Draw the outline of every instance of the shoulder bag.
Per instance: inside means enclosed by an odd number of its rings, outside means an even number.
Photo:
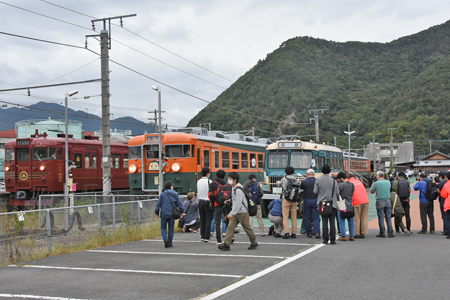
[[[391,210],[391,218],[394,217],[395,217],[395,208],[398,196],[398,194],[395,194],[395,198],[393,206]]]
[[[172,200],[171,199],[170,195],[167,193],[168,198],[173,208],[173,212],[172,217],[175,219],[180,219],[181,215],[181,211],[179,207],[175,206]]]

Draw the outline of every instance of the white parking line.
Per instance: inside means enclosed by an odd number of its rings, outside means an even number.
[[[154,274],[174,275],[203,276],[220,277],[239,278],[244,275],[235,275],[217,274],[199,273],[177,272],[156,271],[140,270],[113,269],[91,268],[64,267],[51,266],[35,265],[23,265],[19,266],[15,265],[11,265],[9,267],[35,268],[40,269],[51,269],[64,270],[87,271],[113,272],[131,273]]]
[[[324,246],[324,244],[318,244],[294,256],[288,258],[276,264],[253,275],[246,277],[243,279],[222,289],[215,292],[206,296],[207,297],[201,298],[204,300],[210,300],[215,299],[246,284],[274,271],[312,252]]]
[[[281,245],[300,246],[310,246],[314,244],[315,243],[310,244],[294,243],[287,243],[279,242],[281,243],[269,242],[258,242],[259,245]],[[203,243],[199,240],[197,241],[179,240],[173,240],[173,242],[180,243],[199,243],[197,244]],[[140,241],[149,242],[163,242],[163,240],[155,239],[157,240],[151,239],[145,239]],[[248,242],[236,242],[236,241],[232,243],[235,244],[251,244]],[[214,242],[210,242],[208,243],[216,245],[216,243]]]
[[[241,255],[223,254],[215,253],[217,254],[195,253],[184,253],[162,252],[149,252],[127,251],[123,251],[103,250],[89,250],[85,252],[103,253],[124,254],[136,254],[159,255],[167,255],[190,256],[198,256],[221,257],[226,257],[249,258],[267,258],[280,259],[285,258],[282,256],[270,256],[248,255]]]
[[[57,297],[41,296],[31,295],[13,294],[0,294],[0,297],[7,298],[17,298],[34,299],[53,300],[87,300],[85,299],[67,298],[61,297]]]

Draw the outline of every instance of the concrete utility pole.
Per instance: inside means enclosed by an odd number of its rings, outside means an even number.
[[[161,87],[159,86],[151,86],[152,89],[158,92],[158,118],[159,122],[158,139],[158,154],[159,152],[158,161],[159,176],[158,179],[158,194],[159,196],[162,192],[162,185],[164,184],[163,180],[163,176],[162,172],[163,168],[162,153],[162,137],[161,133],[162,129],[161,124]]]
[[[376,168],[376,164],[375,149],[375,135],[379,135],[382,133],[369,133],[369,135],[372,135],[373,140],[372,144],[373,143],[372,153],[373,159],[373,169],[374,173],[376,172],[378,168]]]
[[[390,147],[390,173],[392,172],[393,164],[394,164],[393,161],[393,130],[395,130],[398,128],[388,128],[388,130],[391,130]]]
[[[350,124],[348,124],[348,132],[346,131],[343,132],[346,134],[348,134],[348,141],[349,145],[348,154],[348,172],[350,172],[350,162],[351,164],[350,157],[350,152],[351,148],[350,146],[351,138],[351,134],[355,133],[355,131],[350,131]]]
[[[314,120],[315,124],[315,131],[316,143],[320,142],[319,141],[319,120],[318,113],[321,112],[329,110],[330,109],[312,109],[314,110],[309,110],[309,114],[310,113],[314,112],[314,118],[311,118],[310,121],[313,120]]]
[[[156,133],[158,132],[157,125],[158,127],[157,123],[158,119],[157,114],[159,111],[155,109],[154,111],[148,111],[148,113],[154,113],[155,115],[155,117],[153,118],[148,118],[148,120],[153,120],[154,122],[154,132]],[[160,112],[163,113],[165,113],[165,111]]]
[[[102,155],[103,177],[103,195],[111,195],[111,160],[110,137],[110,107],[109,78],[109,49],[111,49],[111,38],[110,34],[111,30],[111,20],[116,19],[120,19],[121,26],[123,18],[136,16],[136,13],[132,15],[128,15],[91,20],[94,29],[94,23],[99,21],[103,22],[103,30],[100,31],[101,59],[101,69],[102,103]],[[89,35],[86,37],[98,37],[98,35]],[[105,199],[105,202],[110,202],[110,199]],[[107,29],[107,22],[109,26],[109,32]]]
[[[407,138],[412,136],[410,135],[403,135],[404,139],[405,137],[405,142],[407,142]]]

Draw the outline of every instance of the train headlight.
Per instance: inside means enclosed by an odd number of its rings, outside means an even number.
[[[10,169],[10,167],[8,166],[7,167],[6,165],[5,170],[7,173]]]
[[[171,168],[172,168],[172,171],[177,172],[179,171],[181,167],[180,166],[178,163],[174,163]]]
[[[40,171],[44,171],[45,170],[45,166],[43,165],[42,164],[39,168]]]
[[[135,173],[137,169],[137,166],[135,164],[131,164],[128,169],[129,173]]]

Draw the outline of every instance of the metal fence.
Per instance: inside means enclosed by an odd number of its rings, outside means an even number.
[[[19,212],[4,213],[0,215],[0,265],[19,262],[45,256],[46,252],[50,255],[55,247],[75,247],[80,244],[89,245],[99,234],[118,232],[117,229],[130,228],[134,226],[156,222],[155,209],[157,201],[157,197],[150,199],[109,203],[100,203],[63,208],[52,208]],[[127,196],[133,198],[135,196]]]

